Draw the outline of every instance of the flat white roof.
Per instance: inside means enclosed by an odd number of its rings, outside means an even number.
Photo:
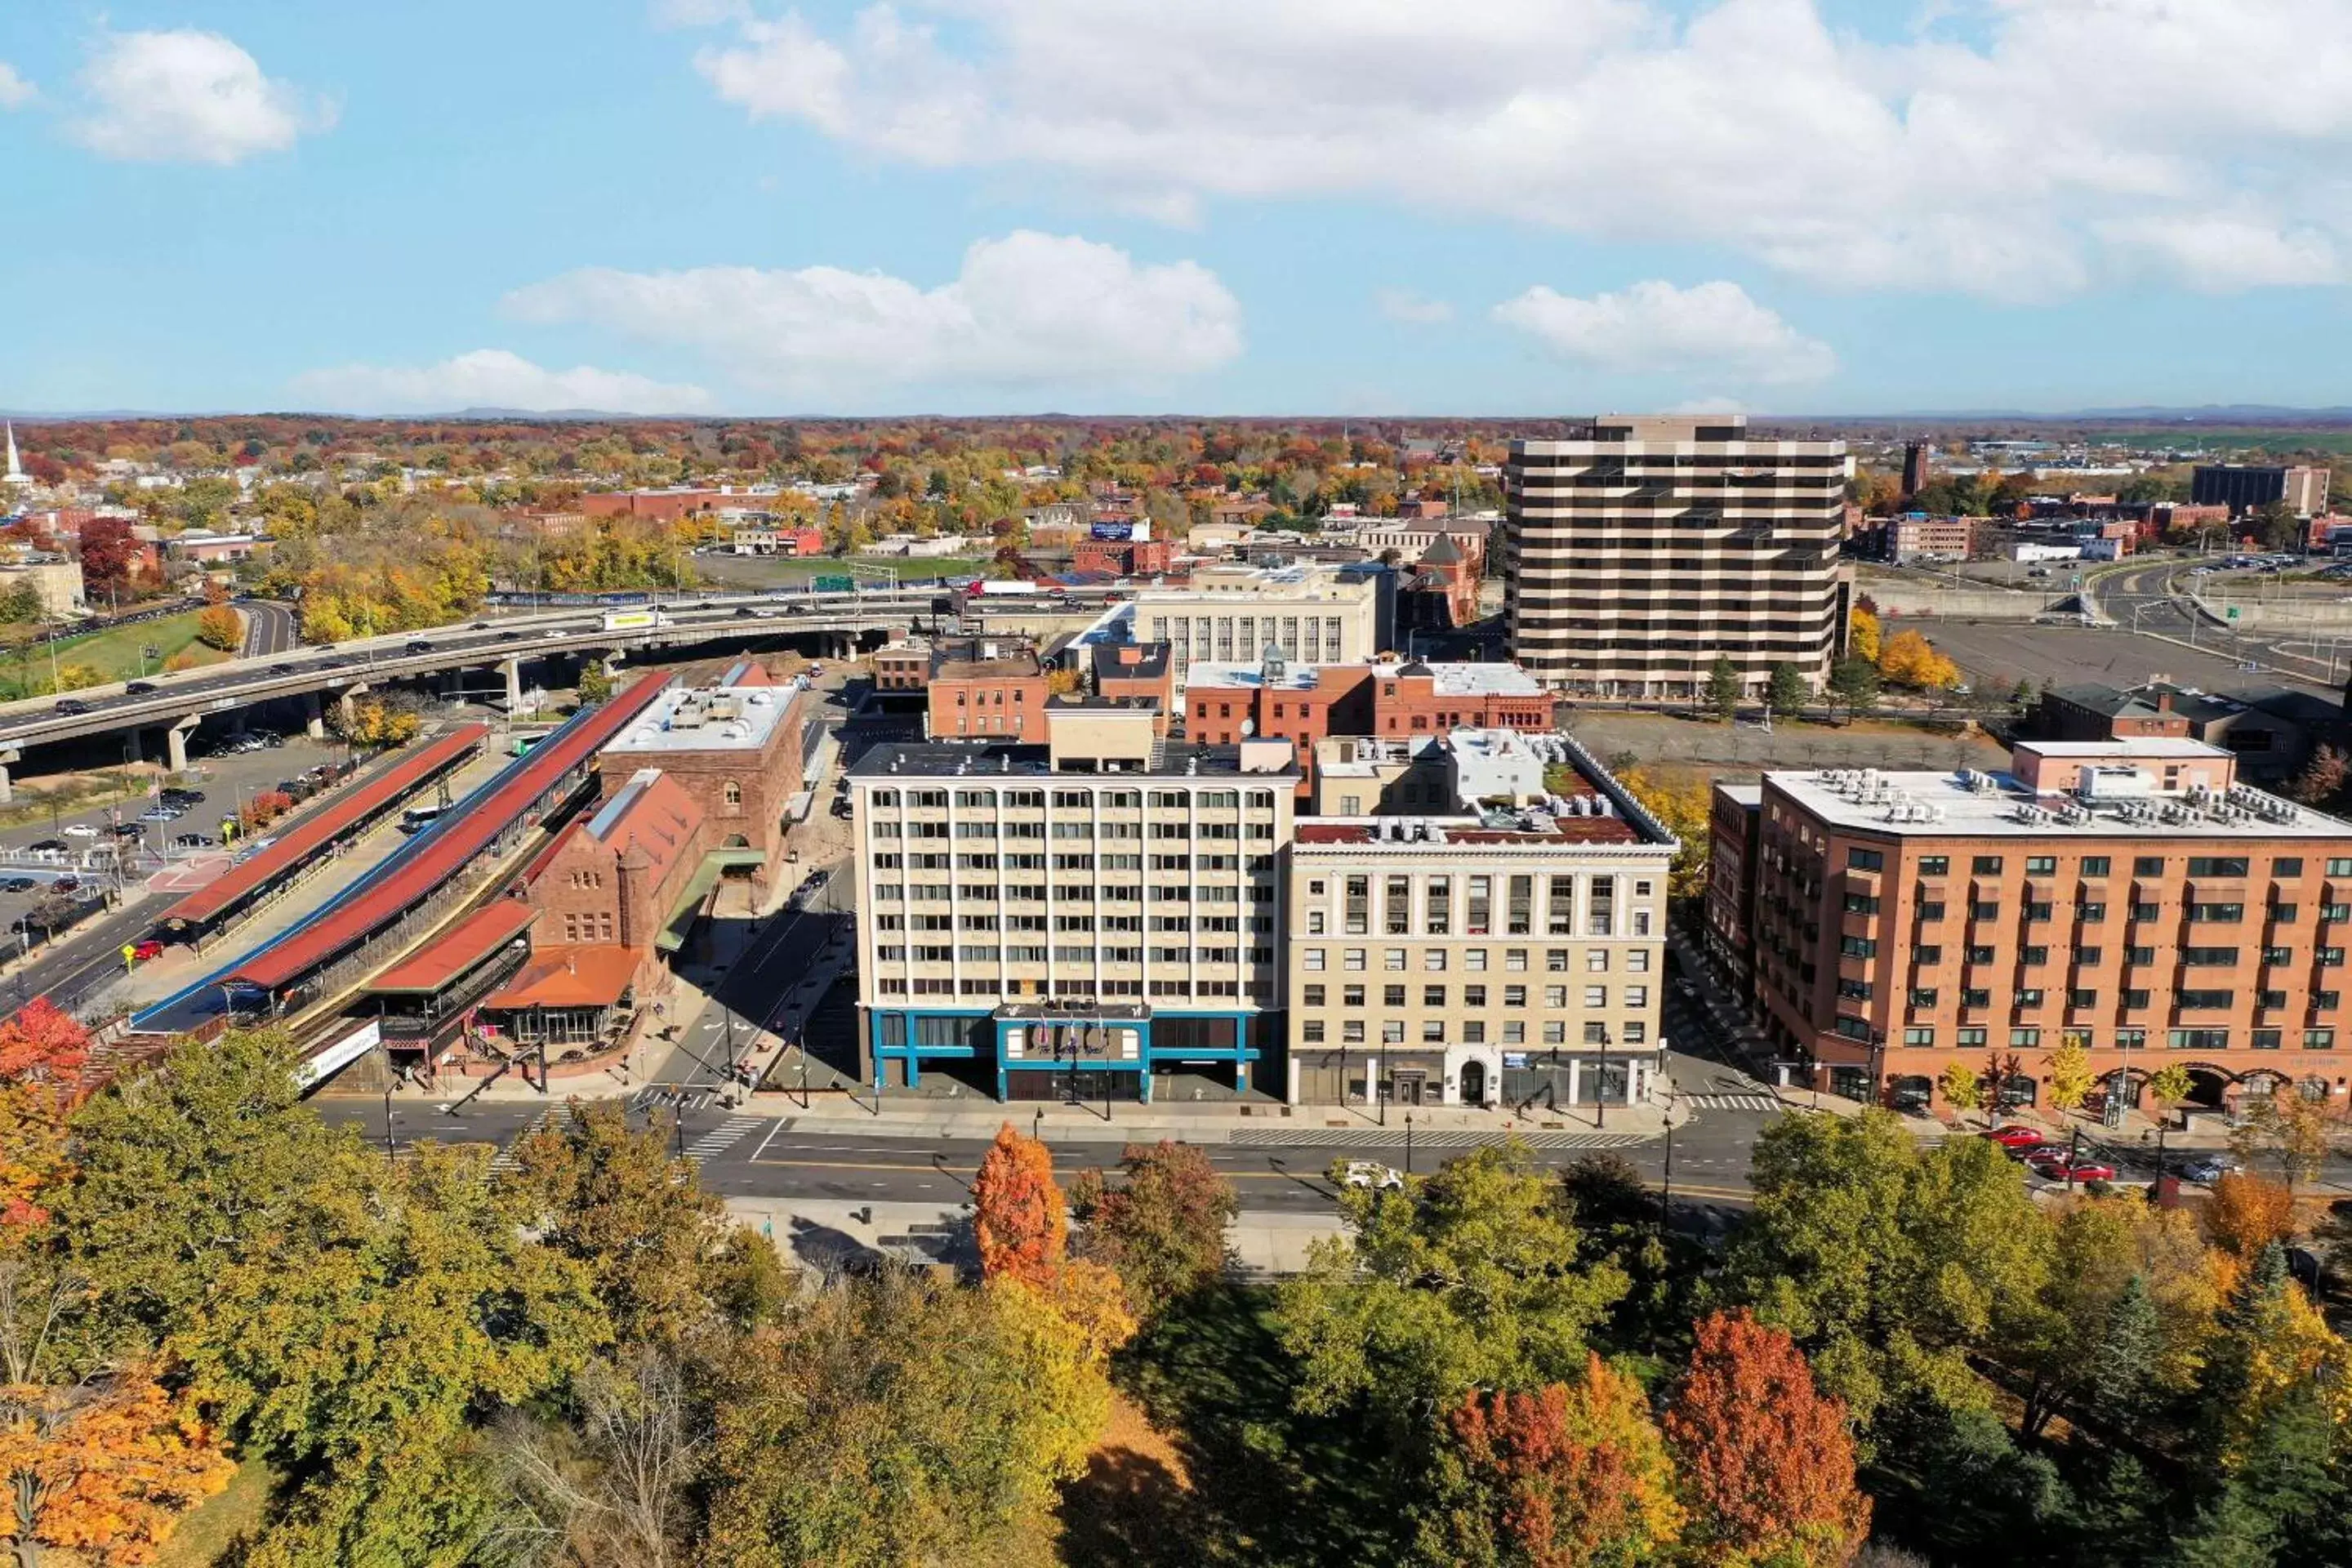
[[[2055,759],[2102,757],[2145,758],[2196,758],[2224,759],[2232,755],[2225,749],[2183,737],[2126,737],[2106,742],[2019,742],[2013,749]]]
[[[1539,698],[1545,689],[1539,681],[1514,664],[1468,662],[1402,664],[1382,662],[1308,664],[1286,661],[1277,688],[1286,690],[1313,690],[1320,682],[1320,670],[1370,670],[1376,679],[1394,680],[1409,669],[1425,670],[1433,678],[1433,691],[1444,696],[1489,695]],[[1255,689],[1266,685],[1261,662],[1194,660],[1186,667],[1185,686]]]
[[[766,745],[801,689],[796,683],[770,687],[676,688],[667,691],[605,747],[605,753],[630,756],[691,751],[740,751],[754,753]]]
[[[1876,772],[1871,788],[1859,787],[1862,770],[1773,772],[1765,782],[1819,819],[1834,826],[1895,836],[1927,837],[2261,838],[2352,838],[2352,825],[2245,785],[2236,786],[2225,796],[2160,793],[2086,802],[2069,793],[2034,793],[2008,773],[1971,773],[1972,784],[1957,773]]]

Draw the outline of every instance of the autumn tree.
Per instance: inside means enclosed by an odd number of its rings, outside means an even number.
[[[576,690],[580,702],[584,705],[599,705],[610,700],[614,689],[614,681],[602,658],[583,661],[576,684]]]
[[[2053,1108],[2063,1112],[2080,1109],[2096,1082],[2085,1047],[2077,1041],[2066,1039],[2047,1058],[2050,1079],[2050,1102]]]
[[[1465,1482],[1435,1514],[1432,1557],[1458,1564],[1566,1568],[1598,1563],[1633,1564],[1666,1561],[1683,1528],[1684,1510],[1675,1494],[1674,1468],[1639,1384],[1590,1354],[1582,1376],[1571,1384],[1550,1383],[1533,1393],[1471,1391],[1446,1417],[1450,1453]]]
[[[1053,1181],[1051,1154],[1041,1142],[1020,1134],[1004,1122],[980,1165],[972,1186],[975,1233],[983,1272],[990,1279],[1004,1275],[1038,1286],[1047,1284],[1066,1251],[1066,1218],[1063,1195]]]
[[[1857,606],[1849,613],[1849,653],[1851,658],[1874,667],[1881,658],[1882,628],[1879,617],[1870,610]]]
[[[1937,651],[1920,632],[1906,630],[1887,640],[1877,661],[1879,671],[1889,682],[1920,690],[1941,690],[1958,683],[1958,672],[1952,660]]]
[[[1939,1079],[1939,1085],[1946,1102],[1956,1111],[1963,1113],[1982,1109],[1986,1103],[1981,1082],[1977,1072],[1961,1060],[1956,1059],[1948,1064]]]
[[[0,1080],[69,1087],[79,1079],[91,1043],[88,1028],[41,994],[0,1021]]]
[[[2308,1097],[2292,1089],[2253,1098],[2230,1140],[2233,1152],[2251,1165],[2265,1158],[2273,1163],[2289,1189],[2316,1180],[2327,1154],[2346,1141],[2347,1123],[2333,1111],[2326,1097]]]
[[[1711,841],[1711,785],[1703,778],[1692,778],[1678,783],[1644,766],[1635,766],[1619,773],[1619,783],[1676,838],[1680,847],[1669,869],[1668,894],[1675,900],[1695,900],[1705,893]]]
[[[1822,1568],[1846,1563],[1867,1531],[1871,1500],[1854,1484],[1855,1457],[1843,1404],[1819,1393],[1807,1360],[1787,1333],[1740,1311],[1712,1313],[1696,1324],[1690,1362],[1661,1425],[1676,1457],[1692,1517],[1685,1543],[1690,1561],[1706,1564],[1774,1563]]]
[[[2200,1211],[2200,1217],[2210,1243],[2241,1261],[2250,1264],[2268,1247],[2287,1239],[2294,1230],[2294,1202],[2292,1188],[2250,1172],[2232,1172],[2222,1174],[2212,1185],[2210,1200]]]
[[[2171,1062],[2149,1076],[2144,1087],[2147,1096],[2161,1116],[2167,1117],[2182,1103],[2189,1100],[2194,1091],[2194,1081],[2185,1065]]]
[[[169,1394],[147,1365],[138,1363],[93,1380],[24,1377],[34,1370],[12,1353],[9,1383],[0,1388],[0,1477],[5,1477],[11,1505],[5,1518],[19,1568],[40,1568],[44,1547],[69,1548],[87,1561],[126,1565],[151,1563],[183,1513],[224,1487],[235,1468],[223,1452],[217,1433],[197,1413],[193,1400]],[[0,1310],[18,1305],[0,1294]]]
[[[197,639],[207,647],[225,652],[234,652],[244,645],[244,621],[237,611],[225,604],[215,604],[200,613],[197,619]]]
[[[1153,1146],[1128,1145],[1122,1152],[1119,1184],[1112,1186],[1098,1171],[1083,1172],[1073,1185],[1070,1206],[1082,1227],[1078,1254],[1111,1268],[1125,1285],[1129,1305],[1138,1316],[1149,1317],[1218,1278],[1228,1257],[1227,1229],[1239,1212],[1235,1189],[1198,1145],[1164,1141]]]
[[[2289,793],[2296,799],[2314,805],[2325,805],[2344,794],[2348,784],[2352,784],[2352,758],[2343,750],[2332,745],[2323,744],[2315,748],[2311,757],[2291,784]]]

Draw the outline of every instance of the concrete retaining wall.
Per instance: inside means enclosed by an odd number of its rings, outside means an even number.
[[[1882,616],[1930,619],[1939,618],[2028,622],[2045,613],[2045,605],[2054,606],[2064,594],[1991,589],[1964,589],[1874,581],[1856,584],[1857,596],[1865,594],[1874,601]]]

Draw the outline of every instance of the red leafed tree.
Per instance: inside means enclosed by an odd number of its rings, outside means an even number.
[[[1675,1497],[1672,1463],[1639,1386],[1593,1355],[1577,1385],[1549,1384],[1534,1393],[1470,1393],[1448,1418],[1453,1442],[1471,1484],[1448,1519],[1453,1555],[1463,1561],[1523,1563],[1532,1568],[1579,1568],[1596,1563],[1639,1563],[1656,1560],[1675,1544],[1685,1516]]]
[[[90,1047],[90,1033],[79,1022],[41,995],[0,1023],[0,1080],[70,1084],[78,1079]]]
[[[80,533],[79,552],[87,586],[120,589],[127,584],[142,550],[128,521],[113,518],[99,518],[84,522]]]
[[[1021,1135],[1005,1122],[982,1162],[973,1184],[976,1237],[985,1277],[1008,1276],[1041,1289],[1050,1285],[1066,1255],[1066,1218],[1064,1198],[1053,1181],[1051,1154],[1041,1142]]]
[[[1868,1531],[1871,1500],[1855,1487],[1853,1449],[1843,1402],[1818,1393],[1807,1359],[1786,1333],[1742,1312],[1712,1314],[1696,1325],[1696,1342],[1684,1380],[1663,1420],[1664,1433],[1678,1459],[1692,1521],[1685,1544],[1694,1562],[1708,1564],[1743,1564],[1769,1561],[1796,1568],[1829,1568],[1850,1562]]]

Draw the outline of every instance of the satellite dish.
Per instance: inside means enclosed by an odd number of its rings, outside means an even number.
[[[1255,721],[1246,718],[1242,721],[1240,727],[1240,732],[1245,739],[1255,734]]]

